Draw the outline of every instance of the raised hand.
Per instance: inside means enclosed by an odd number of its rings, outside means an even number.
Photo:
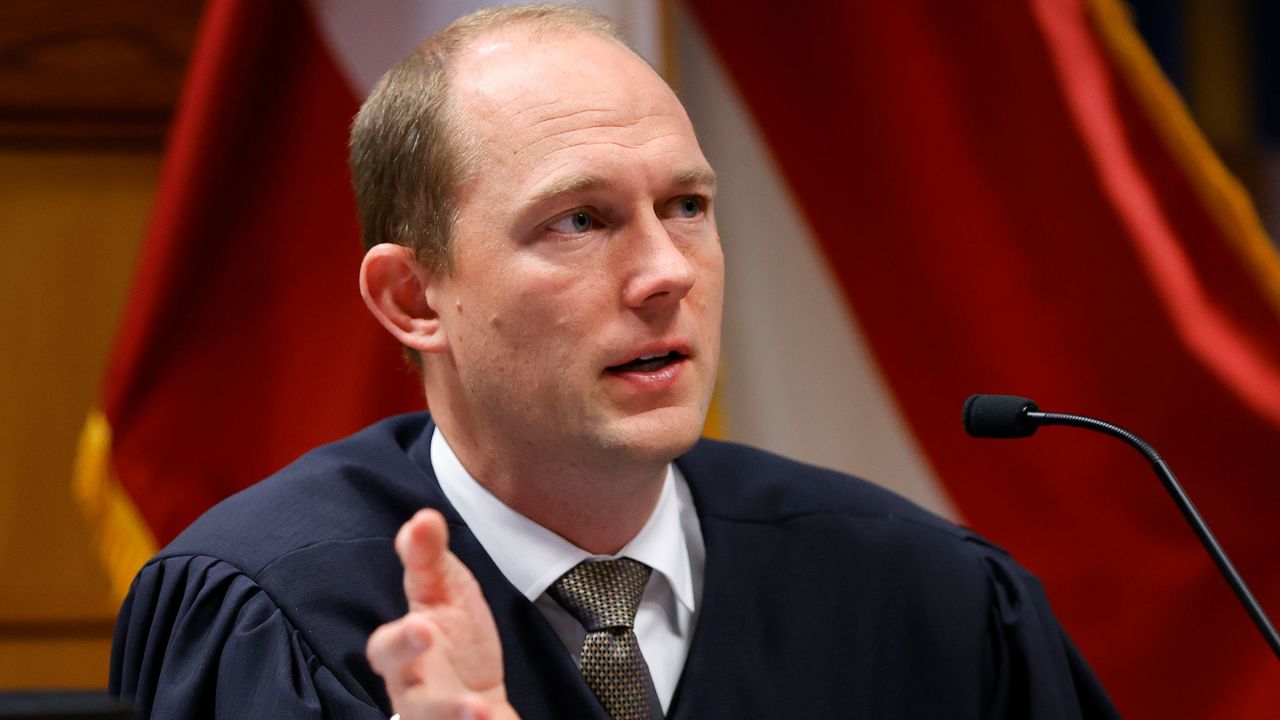
[[[518,717],[506,700],[501,647],[493,617],[473,575],[449,549],[446,523],[439,513],[430,509],[420,511],[399,530],[394,546],[405,568],[404,587],[410,610],[405,616],[379,627],[370,637],[366,652],[373,669],[385,679],[393,707],[403,720],[505,720]]]

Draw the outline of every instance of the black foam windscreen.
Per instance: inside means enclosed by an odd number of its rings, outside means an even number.
[[[963,420],[966,431],[973,437],[986,438],[1018,438],[1032,435],[1038,427],[1025,413],[1039,410],[1037,406],[1031,399],[1016,396],[976,394],[968,398],[963,407]]]

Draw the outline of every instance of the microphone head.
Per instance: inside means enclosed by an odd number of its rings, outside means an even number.
[[[1018,438],[1033,435],[1039,426],[1027,417],[1027,413],[1038,411],[1037,405],[1030,399],[1014,396],[977,394],[968,398],[963,407],[963,420],[965,429],[971,436],[979,438]]]

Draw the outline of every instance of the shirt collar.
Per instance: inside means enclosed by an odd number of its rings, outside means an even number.
[[[669,464],[658,501],[648,520],[636,536],[614,556],[593,555],[507,506],[472,477],[462,464],[437,426],[430,441],[431,462],[442,491],[508,581],[530,601],[536,600],[562,575],[583,560],[628,557],[646,564],[665,577],[678,601],[689,611],[694,611],[694,595],[688,548],[681,524],[681,502],[675,486],[686,482],[673,464]]]

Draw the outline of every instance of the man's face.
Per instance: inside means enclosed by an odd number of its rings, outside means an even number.
[[[475,174],[459,188],[459,214],[452,250],[452,270],[431,292],[449,346],[440,359],[455,374],[462,399],[451,408],[456,432],[467,432],[481,448],[500,442],[533,456],[552,453],[570,462],[667,461],[690,447],[700,432],[710,400],[718,360],[724,263],[711,207],[715,181],[684,110],[669,89],[643,61],[609,40],[579,33],[551,33],[533,42],[519,28],[494,33],[459,58],[452,78],[455,108],[477,140]]]

